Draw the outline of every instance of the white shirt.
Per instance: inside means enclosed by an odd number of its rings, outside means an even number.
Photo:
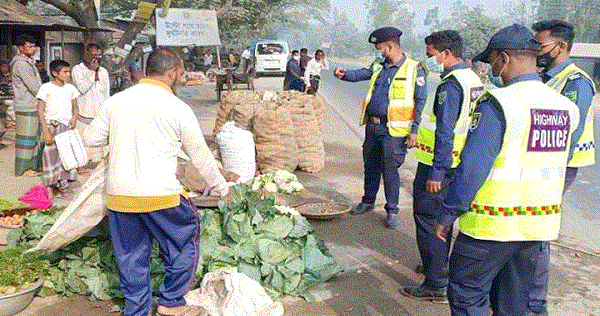
[[[310,75],[317,76],[315,75],[320,75],[321,71],[324,69],[329,69],[329,65],[327,60],[325,58],[320,61],[318,61],[314,58],[307,63],[306,69],[304,75],[304,80],[307,87],[310,87]]]
[[[203,61],[204,61],[204,65],[212,65],[213,60],[213,56],[212,54],[210,55],[205,55]]]
[[[45,102],[45,117],[47,124],[52,120],[57,121],[68,126],[69,122],[73,117],[72,106],[72,101],[80,95],[78,90],[71,84],[67,83],[61,86],[56,85],[52,81],[42,85],[37,93],[36,98]]]
[[[251,55],[250,50],[246,49],[247,50],[244,50],[241,56],[242,58],[249,59],[251,58]]]
[[[99,68],[98,73],[99,80],[95,81],[95,72],[87,67],[83,62],[74,66],[71,71],[72,81],[82,95],[78,99],[79,113],[82,117],[89,118],[95,118],[102,104],[109,98],[110,90],[110,85],[108,73],[106,69],[102,67]]]
[[[84,133],[84,140],[87,146],[94,147],[108,144],[110,153],[106,186],[108,194],[134,197],[147,196],[163,196],[179,194],[184,189],[176,177],[178,151],[183,149],[206,182],[208,189],[224,197],[228,192],[229,188],[219,170],[216,162],[206,143],[195,115],[191,108],[172,93],[169,87],[158,81],[146,78],[140,80],[139,84],[114,95],[107,100],[96,117]]]

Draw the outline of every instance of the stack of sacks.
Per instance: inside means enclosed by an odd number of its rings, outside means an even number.
[[[234,91],[227,94],[221,104],[215,124],[214,132],[215,136],[227,121],[234,121],[236,126],[253,132],[256,146],[256,159],[258,168],[261,173],[271,172],[279,169],[292,171],[298,168],[303,171],[314,173],[321,171],[324,167],[323,123],[324,117],[324,101],[319,97],[295,91],[280,91],[275,94],[269,91],[260,93],[249,91]]]
[[[259,171],[263,173],[273,172],[280,169],[292,172],[298,167],[298,149],[295,138],[289,106],[283,106],[273,102],[262,101],[258,103],[255,116],[253,122],[253,127],[256,150],[256,159]]]
[[[316,173],[321,171],[324,167],[323,121],[323,105],[322,100],[317,97],[295,91],[281,91],[278,96],[278,100],[282,105],[290,108],[290,114],[292,119],[295,138],[299,156],[298,157],[299,161],[298,168],[303,171],[311,173]]]

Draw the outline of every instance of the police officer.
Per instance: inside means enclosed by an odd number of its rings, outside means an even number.
[[[401,48],[399,38],[403,32],[393,27],[383,27],[372,32],[368,39],[381,53],[386,60],[376,60],[370,67],[356,70],[347,70],[342,67],[335,68],[334,75],[339,79],[352,82],[370,80],[368,92],[362,107],[361,125],[366,124],[366,130],[363,148],[364,170],[364,195],[361,202],[352,209],[351,214],[357,215],[372,211],[380,183],[380,179],[383,174],[386,202],[385,209],[387,213],[385,227],[394,228],[398,225],[397,215],[400,183],[398,169],[404,161],[407,148],[411,148],[415,146],[420,113],[426,100],[426,81],[424,67],[417,62],[405,56]]]
[[[433,33],[425,38],[427,59],[425,63],[429,71],[441,73],[441,80],[434,94],[430,94],[424,107],[418,132],[415,156],[419,162],[413,188],[413,205],[416,228],[416,238],[420,253],[425,280],[421,286],[402,288],[401,293],[415,298],[437,301],[446,301],[446,288],[448,283],[447,270],[450,244],[433,237],[433,229],[435,220],[439,214],[443,200],[446,194],[448,184],[452,179],[469,130],[471,109],[474,102],[483,91],[483,86],[479,78],[462,59],[463,42],[457,31],[446,30]],[[451,231],[445,237],[449,240]]]
[[[558,92],[570,99],[578,106],[580,115],[577,129],[573,133],[571,150],[572,156],[566,169],[564,194],[575,179],[579,167],[583,167],[593,165],[595,161],[593,125],[594,118],[591,103],[596,90],[591,78],[571,61],[569,57],[574,35],[574,29],[572,24],[558,20],[547,20],[535,23],[532,27],[536,33],[535,37],[541,44],[541,48],[538,52],[537,61],[537,66],[544,69],[540,74],[542,81]],[[536,275],[530,297],[529,308],[536,315],[547,315],[547,307],[546,296],[548,281],[550,255],[548,243],[544,243],[540,253]]]
[[[491,64],[490,80],[501,88],[485,92],[477,102],[469,132],[453,181],[450,185],[435,227],[435,235],[445,242],[449,229],[456,218],[460,219],[460,232],[455,242],[449,264],[449,277],[448,296],[453,315],[489,315],[490,304],[495,315],[525,315],[527,311],[529,285],[532,281],[536,263],[541,243],[558,238],[562,194],[571,138],[579,120],[578,108],[572,102],[541,82],[536,71],[536,53],[540,48],[531,31],[521,25],[515,24],[499,31],[491,38],[485,50],[473,59]],[[539,187],[545,188],[540,195]]]

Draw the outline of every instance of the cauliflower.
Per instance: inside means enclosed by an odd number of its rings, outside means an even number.
[[[274,207],[282,213],[284,214],[297,215],[301,215],[300,213],[293,208],[287,206],[281,205],[275,205]]]
[[[273,178],[276,184],[280,185],[285,183],[289,183],[295,181],[297,181],[297,177],[292,173],[289,172],[285,170],[277,170],[274,174]]]
[[[292,182],[290,184],[294,192],[298,192],[304,189],[304,187],[300,182],[296,181]]]
[[[292,194],[294,191],[294,189],[291,184],[287,183],[282,183],[284,184],[280,184],[279,187],[280,191],[281,191],[288,194]]]
[[[274,193],[278,191],[277,185],[276,184],[271,182],[264,185],[264,188],[269,192]]]
[[[259,180],[255,179],[252,185],[252,191],[258,191],[261,187],[262,186],[262,182]]]

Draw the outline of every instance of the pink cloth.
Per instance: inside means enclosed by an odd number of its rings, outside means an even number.
[[[52,206],[53,202],[50,198],[47,189],[43,186],[34,186],[29,189],[23,196],[19,198],[19,200],[29,205],[34,209],[46,209]]]

